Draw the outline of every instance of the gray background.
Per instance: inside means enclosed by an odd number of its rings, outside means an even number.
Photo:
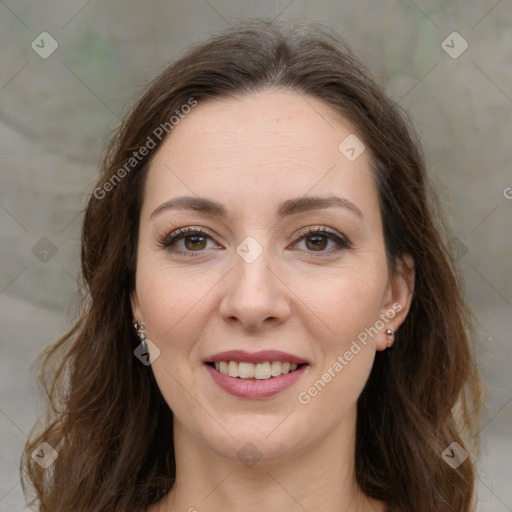
[[[323,21],[333,26],[386,82],[391,95],[412,114],[423,138],[429,163],[446,207],[454,237],[453,243],[465,280],[469,303],[477,318],[479,364],[488,388],[482,431],[479,489],[481,511],[512,512],[511,464],[512,448],[511,323],[512,298],[510,217],[512,213],[511,139],[512,99],[512,0],[463,1],[405,0],[320,1],[292,0],[275,1],[195,0],[137,2],[108,0],[40,1],[0,0],[0,233],[1,239],[0,300],[1,344],[0,365],[0,512],[24,510],[18,471],[19,452],[40,408],[32,361],[42,349],[63,334],[72,321],[79,262],[79,234],[85,200],[95,180],[103,143],[142,85],[191,44],[245,16],[266,16],[286,21]],[[40,57],[30,46],[44,30],[50,33],[60,46],[47,60]],[[468,44],[467,50],[455,59],[464,42],[449,35],[456,30]]]

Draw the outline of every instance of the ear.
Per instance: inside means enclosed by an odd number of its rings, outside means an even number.
[[[415,274],[414,261],[411,255],[405,254],[397,264],[396,272],[390,276],[388,285],[385,294],[380,316],[385,326],[379,333],[376,344],[376,348],[381,351],[387,349],[390,335],[386,334],[386,330],[390,329],[396,332],[407,316],[412,300],[414,290],[415,278]]]
[[[133,316],[133,323],[138,322],[136,323],[144,324],[144,320],[142,316],[142,313],[138,296],[136,290],[134,289],[130,296],[132,312]]]

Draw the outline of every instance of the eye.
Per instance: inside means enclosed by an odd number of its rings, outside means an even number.
[[[200,253],[212,248],[219,247],[208,232],[200,228],[192,227],[180,228],[172,232],[159,241],[159,246],[175,253],[187,254],[191,256],[195,253]],[[318,228],[311,228],[298,234],[299,240],[293,244],[293,247],[307,252],[326,253],[330,254],[351,246],[349,241],[337,232],[326,227]],[[303,247],[299,246],[303,243]]]
[[[202,252],[207,249],[213,248],[218,246],[213,240],[210,234],[200,228],[188,227],[178,229],[166,236],[159,243],[160,247],[171,250],[171,252],[180,253],[185,253]],[[208,245],[209,241],[212,244]]]
[[[300,240],[294,244],[295,247],[310,252],[319,252],[328,253],[335,252],[342,249],[351,247],[348,240],[338,233],[328,228],[313,228],[305,232],[299,233]],[[302,247],[298,246],[303,243]]]

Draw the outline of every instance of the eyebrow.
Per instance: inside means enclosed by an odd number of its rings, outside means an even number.
[[[347,199],[334,196],[329,197],[305,197],[290,199],[285,201],[280,204],[277,210],[277,217],[282,218],[304,212],[335,207],[345,208],[361,218],[365,218],[360,209],[352,202]],[[187,196],[182,196],[166,201],[155,209],[150,216],[150,220],[162,212],[171,209],[186,209],[211,214],[223,218],[227,218],[227,209],[221,203],[201,197]]]

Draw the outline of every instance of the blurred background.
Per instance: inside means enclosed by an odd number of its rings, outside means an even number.
[[[33,361],[43,348],[57,339],[71,325],[76,299],[82,213],[97,174],[103,144],[144,84],[191,45],[247,16],[263,16],[291,23],[317,21],[332,25],[373,69],[395,100],[410,112],[423,139],[430,168],[443,200],[452,232],[452,246],[464,277],[468,300],[475,315],[478,331],[477,355],[487,387],[478,488],[481,512],[512,512],[511,462],[512,456],[512,289],[510,220],[512,213],[512,0],[260,0],[256,1],[214,0],[137,1],[96,0],[48,1],[0,0],[0,257],[0,512],[26,511],[17,469],[23,443],[41,409]]]

